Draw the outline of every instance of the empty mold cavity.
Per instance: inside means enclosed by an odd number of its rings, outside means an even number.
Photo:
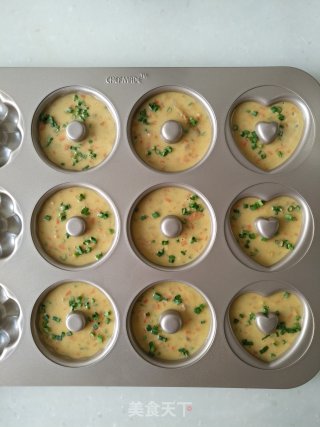
[[[12,154],[20,147],[23,137],[23,131],[22,120],[20,112],[17,106],[13,100],[6,94],[0,91],[0,167],[6,165],[11,159]]]
[[[21,217],[20,210],[17,205],[13,198],[4,190],[0,188],[0,260],[7,258],[14,253],[17,248],[20,237],[22,233],[22,221]]]
[[[18,302],[15,297],[11,294],[5,286],[0,285],[0,361],[6,359],[16,348],[21,337],[22,329],[22,314],[20,306]]]

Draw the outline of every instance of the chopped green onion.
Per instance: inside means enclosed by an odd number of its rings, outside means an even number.
[[[262,200],[258,200],[258,201],[254,203],[249,206],[250,208],[250,210],[256,210],[263,206],[265,203],[266,202]]]
[[[97,215],[99,218],[105,219],[109,218],[110,214],[109,213],[105,211],[105,212],[100,211]]]
[[[189,351],[187,349],[183,348],[179,348],[178,350],[183,356],[188,357],[189,357]]]
[[[284,217],[286,221],[296,221],[296,217],[295,217],[291,214],[285,214]]]
[[[263,305],[262,314],[267,317],[268,317],[269,313],[269,307],[267,305]]]
[[[180,294],[179,294],[175,296],[173,300],[173,303],[178,304],[176,305],[180,305],[183,301],[182,298]]]
[[[153,343],[152,341],[148,343],[149,347],[149,354],[150,356],[154,356],[156,348],[155,347],[154,341]]]
[[[46,147],[49,147],[53,141],[53,137],[48,137],[46,145]]]
[[[248,324],[251,325],[252,321],[255,320],[256,316],[255,313],[251,312],[249,313]]]
[[[52,128],[54,128],[56,132],[58,132],[60,131],[60,127],[52,116],[48,114],[44,113],[41,113],[39,119],[40,121],[45,124],[49,124]]]
[[[160,106],[155,102],[151,102],[153,103],[149,103],[149,107],[153,112],[157,112],[160,108]]]
[[[253,341],[250,341],[246,339],[242,339],[241,342],[242,345],[245,346],[252,346],[254,344]]]
[[[85,216],[89,216],[90,214],[90,209],[88,207],[84,207],[81,211],[81,214]]]
[[[159,257],[163,256],[165,252],[164,248],[163,248],[157,252],[156,255]]]
[[[268,351],[269,347],[270,346],[266,346],[264,347],[258,351],[260,352],[258,353],[262,354]]]
[[[195,126],[198,124],[198,120],[193,117],[189,117],[189,121],[190,125],[194,127]]]
[[[199,314],[204,310],[205,306],[205,304],[200,304],[200,305],[194,308],[194,312],[195,314]]]
[[[169,255],[168,258],[168,262],[170,263],[174,263],[175,262],[175,258],[177,258],[173,255]]]
[[[148,122],[148,118],[147,114],[146,109],[144,109],[140,111],[138,117],[138,121],[143,123],[144,124],[149,125],[150,123]]]
[[[277,206],[272,206],[272,211],[275,212],[276,215],[279,215],[277,214],[283,211],[283,207],[279,205]]]
[[[154,299],[157,301],[167,301],[167,298],[163,297],[163,295],[158,292],[154,292],[153,296],[153,300]]]

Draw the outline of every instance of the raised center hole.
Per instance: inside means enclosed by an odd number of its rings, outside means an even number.
[[[170,144],[172,143],[176,143],[180,141],[183,135],[183,130],[182,125],[178,122],[174,120],[169,120],[164,123],[161,128],[161,135],[165,142],[166,142]]]
[[[166,310],[168,311],[163,312],[160,318],[160,325],[163,331],[167,333],[172,334],[177,332],[181,329],[182,325],[182,320],[179,312],[175,310]]]
[[[160,228],[161,226],[161,232],[167,237],[172,238],[177,237],[181,234],[183,226],[181,221],[177,216],[173,215],[169,215],[165,217],[164,217],[161,223]]]
[[[70,313],[69,313],[66,319],[66,326],[70,331],[74,332],[78,332],[82,330],[86,325],[86,319],[85,314],[79,311],[75,311]]]
[[[67,125],[66,130],[66,134],[68,139],[72,141],[79,142],[80,142],[86,137],[87,131],[85,124],[81,122],[77,121],[72,121]]]
[[[86,223],[84,219],[80,217],[76,216],[69,219],[66,224],[66,232],[71,236],[77,237],[82,235],[85,233],[86,229]]]

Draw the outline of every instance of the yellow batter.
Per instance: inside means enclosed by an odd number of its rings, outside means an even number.
[[[132,121],[131,137],[134,148],[141,159],[155,169],[168,172],[176,172],[185,170],[191,168],[204,158],[210,146],[213,137],[212,122],[208,113],[204,106],[195,98],[182,92],[167,91],[151,97],[140,106]],[[183,134],[182,139],[178,142],[173,144],[169,144],[164,141],[161,136],[161,128],[164,123],[170,120],[174,120],[180,123],[183,128]]]
[[[292,156],[301,140],[304,129],[304,119],[301,111],[296,104],[286,101],[278,102],[274,105],[266,106],[254,101],[242,102],[232,113],[231,124],[233,137],[241,153],[253,164],[263,170],[268,171],[272,170],[278,167],[288,160]],[[255,130],[257,122],[278,122],[278,134],[275,140],[268,144],[264,145],[260,142]]]
[[[206,343],[212,327],[212,317],[211,312],[203,296],[192,287],[184,283],[164,281],[149,288],[138,298],[134,305],[131,316],[131,330],[134,338],[141,349],[151,356],[161,360],[170,361],[174,361],[188,358],[202,349]],[[182,319],[182,327],[179,331],[170,334],[161,330],[160,321],[160,315],[168,309],[177,311],[180,315]]]
[[[42,149],[45,156],[53,163],[66,170],[79,171],[90,169],[101,163],[111,153],[116,137],[116,126],[113,116],[104,103],[93,96],[85,93],[72,93],[59,97],[53,101],[40,116],[38,129],[39,135],[39,144]],[[66,131],[67,124],[75,120],[84,123],[87,131],[85,139],[80,142],[71,141],[67,138]]]
[[[53,353],[57,355],[76,360],[88,358],[98,354],[103,351],[110,341],[114,333],[114,329],[115,319],[112,304],[104,293],[94,286],[83,282],[68,282],[57,286],[45,296],[39,307],[36,320],[38,329],[39,336],[43,344]],[[85,328],[77,332],[72,332],[67,329],[66,322],[67,315],[72,311],[83,312],[87,320]]]
[[[279,357],[291,348],[298,337],[302,327],[303,317],[303,308],[300,300],[295,294],[285,291],[281,291],[268,296],[264,296],[254,293],[247,293],[240,296],[232,303],[229,313],[231,326],[236,337],[245,349],[254,356],[266,362],[271,362]],[[255,317],[257,313],[264,313],[267,315],[269,312],[278,313],[278,324],[276,330],[269,335],[262,332],[258,327],[256,323]]]
[[[131,223],[131,235],[134,243],[139,252],[147,259],[153,263],[163,266],[170,267],[180,266],[189,263],[194,260],[202,254],[206,248],[211,238],[212,228],[210,214],[205,204],[200,197],[186,189],[172,186],[158,189],[147,194],[137,205],[132,216]],[[180,219],[183,225],[182,232],[177,238],[167,238],[161,231],[161,222],[167,215],[175,215]]]
[[[255,261],[263,266],[270,267],[292,252],[298,242],[301,231],[303,216],[302,209],[296,200],[290,197],[284,196],[280,196],[268,201],[264,201],[253,197],[249,197],[238,200],[233,206],[230,213],[230,222],[232,231],[236,240],[244,252]],[[279,228],[277,234],[270,239],[266,239],[259,234],[255,226],[255,220],[259,217],[267,218],[274,217],[279,219]]]
[[[37,236],[42,247],[49,257],[60,263],[71,266],[84,266],[99,261],[109,250],[116,234],[115,225],[115,216],[113,210],[105,199],[94,190],[84,187],[69,187],[57,191],[44,202],[39,212],[37,219]],[[71,236],[67,233],[66,228],[67,220],[76,216],[80,217],[86,222],[86,230],[84,234],[80,236]]]

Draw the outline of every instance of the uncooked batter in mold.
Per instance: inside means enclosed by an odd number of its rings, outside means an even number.
[[[115,319],[112,305],[106,295],[96,287],[87,283],[81,282],[68,282],[57,286],[46,295],[40,305],[37,315],[37,327],[39,336],[42,342],[53,354],[74,360],[85,359],[94,356],[103,351],[110,341],[114,333]],[[66,319],[69,313],[74,311],[81,312],[85,315],[86,321],[85,328],[77,332],[71,332],[66,325]]]
[[[134,243],[139,252],[148,260],[155,264],[168,267],[182,266],[193,261],[201,255],[207,247],[211,237],[212,229],[210,214],[205,204],[200,197],[184,188],[171,186],[160,188],[149,193],[137,204],[131,219],[131,235]],[[164,235],[161,230],[161,222],[167,215],[173,215],[179,218],[182,224],[182,231],[180,235],[173,238],[169,238]]]
[[[109,204],[100,194],[93,190],[85,187],[68,187],[57,191],[44,202],[37,217],[37,235],[40,243],[46,254],[54,260],[60,263],[71,266],[84,266],[99,261],[103,256],[107,254],[112,245],[116,233],[115,226],[115,215]],[[85,223],[86,228],[84,233],[79,236],[72,236],[67,233],[66,227],[68,220],[73,217],[80,217]]]
[[[261,169],[267,171],[273,170],[281,165],[289,159],[295,151],[302,138],[304,127],[304,119],[301,111],[296,104],[288,101],[277,102],[275,105],[265,106],[255,101],[250,101],[242,103],[235,108],[231,119],[232,135],[241,153],[252,163]],[[262,144],[256,132],[256,125],[260,122],[274,122],[278,123],[278,131],[276,139],[272,142],[266,145]]]
[[[303,216],[301,207],[297,201],[291,197],[281,196],[268,201],[264,201],[253,197],[248,197],[238,200],[231,209],[230,214],[230,222],[232,231],[236,240],[244,252],[255,261],[259,264],[268,267],[273,265],[292,252],[295,248],[300,236]],[[271,239],[266,239],[258,233],[255,223],[258,217],[267,218],[276,217],[279,221],[279,228],[277,233]]]
[[[63,169],[77,171],[88,170],[100,164],[111,153],[116,137],[116,127],[114,119],[108,108],[103,102],[92,95],[85,93],[70,93],[57,98],[51,103],[39,117],[38,133],[39,135],[39,144],[45,156],[52,162]],[[68,139],[66,132],[67,125],[73,121],[79,121],[84,124],[87,132],[85,138],[80,142],[75,142]]]
[[[263,296],[252,292],[240,295],[231,305],[229,313],[231,326],[236,337],[244,348],[252,355],[266,362],[271,362],[277,359],[292,347],[299,335],[302,327],[303,317],[303,307],[298,296],[287,291],[281,291],[268,296]],[[266,334],[259,329],[256,323],[256,317],[257,313],[262,313],[267,316],[270,312],[278,314],[278,324],[274,332]]]
[[[165,281],[157,284],[146,290],[138,299],[134,305],[131,316],[131,331],[136,342],[140,348],[152,357],[166,361],[175,361],[188,358],[200,351],[206,345],[212,326],[212,318],[211,311],[203,296],[194,288],[184,283]],[[167,333],[162,330],[160,324],[160,316],[168,310],[174,310],[178,312],[182,320],[182,325],[181,329],[174,333]]]
[[[195,98],[183,92],[167,91],[153,96],[142,104],[133,118],[131,128],[131,134],[133,147],[140,158],[150,166],[158,170],[169,172],[176,172],[185,170],[192,167],[202,160],[208,151],[213,138],[212,121],[205,107]],[[171,119],[181,124],[183,131],[183,135],[179,142],[171,144],[164,141],[161,135],[161,129],[163,124]]]

